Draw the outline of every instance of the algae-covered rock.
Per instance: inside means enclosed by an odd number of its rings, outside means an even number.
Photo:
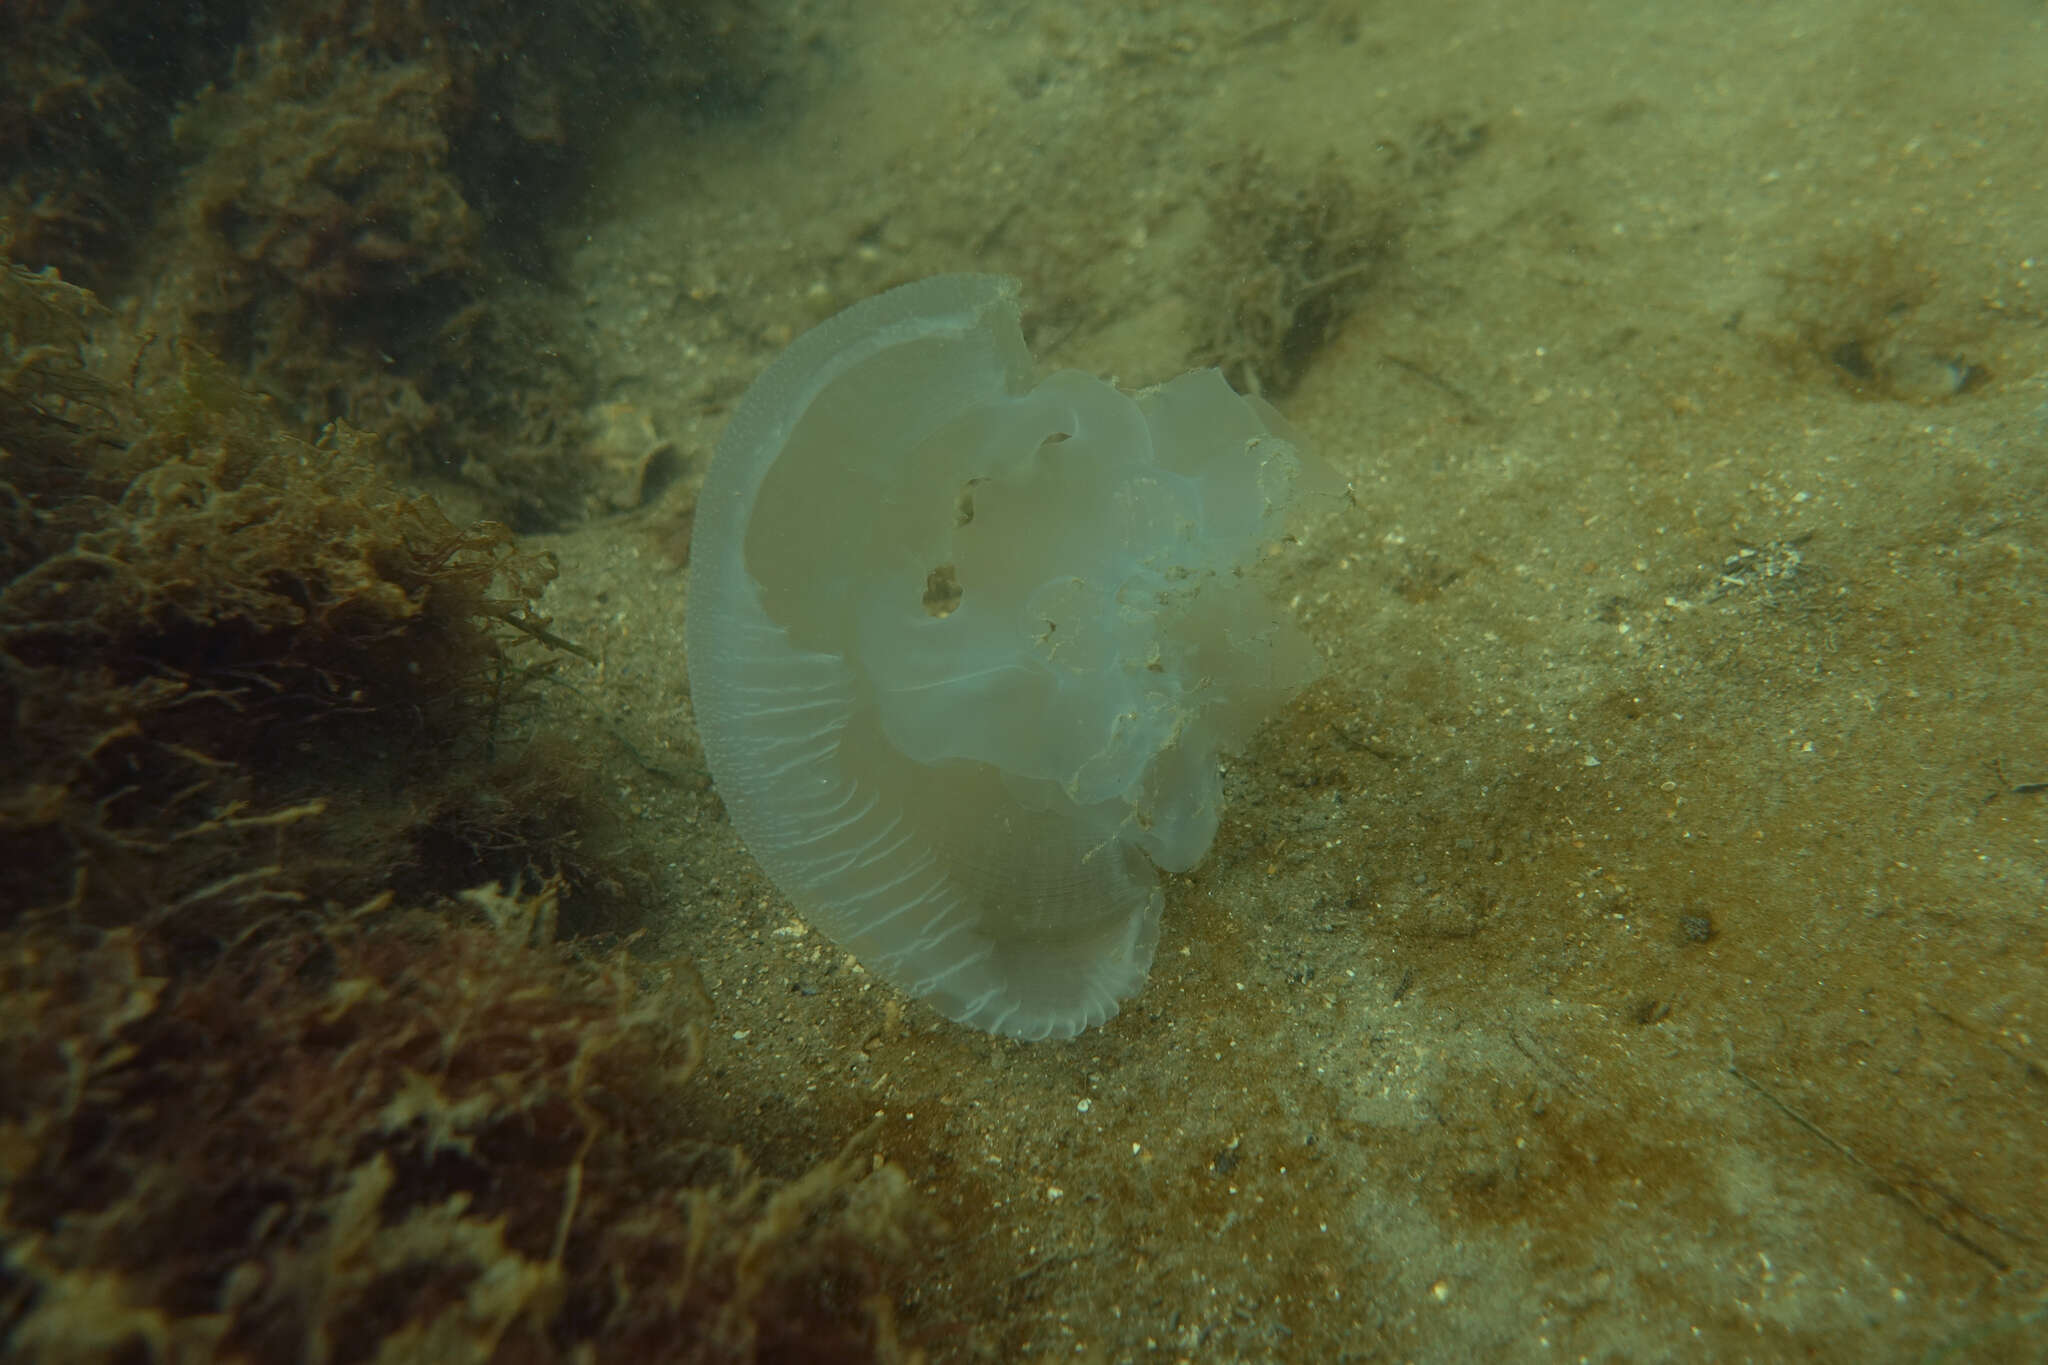
[[[902,1359],[886,1299],[920,1239],[906,1180],[858,1144],[808,1170],[767,1179],[734,1150],[702,1139],[721,1103],[698,1079],[707,1003],[688,963],[635,959],[619,943],[557,942],[563,930],[645,909],[652,880],[620,846],[589,760],[543,741],[503,754],[495,738],[554,662],[577,656],[537,609],[555,566],[494,523],[457,526],[429,499],[392,487],[368,436],[338,425],[309,443],[204,351],[181,347],[177,383],[138,394],[107,361],[110,322],[91,296],[41,272],[0,270],[0,504],[8,545],[0,603],[0,1153],[0,1351],[45,1360]]]
[[[307,439],[335,420],[378,435],[381,456],[412,477],[462,485],[492,516],[524,529],[569,523],[617,505],[597,431],[582,415],[596,398],[568,307],[555,293],[550,236],[573,209],[613,122],[638,101],[732,108],[753,99],[769,68],[773,29],[745,6],[718,0],[674,6],[603,0],[575,6],[508,7],[485,0],[406,5],[334,0],[308,5],[222,0],[181,8],[176,25],[134,0],[0,8],[0,238],[22,264],[55,267],[133,310],[133,333],[163,342],[136,357],[142,386],[176,377],[175,339],[219,355],[241,382],[276,399],[279,419]]]

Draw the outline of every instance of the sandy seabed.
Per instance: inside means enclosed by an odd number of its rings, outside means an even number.
[[[1247,163],[1309,205],[1321,175],[1352,185],[1377,264],[1279,403],[1356,498],[1279,559],[1275,582],[1328,659],[1325,675],[1229,766],[1230,810],[1209,861],[1173,879],[1152,982],[1109,1026],[1064,1045],[1019,1045],[966,1032],[900,1000],[794,917],[724,822],[706,784],[652,774],[702,769],[681,668],[685,575],[672,541],[592,529],[558,536],[557,626],[605,652],[589,694],[635,744],[614,758],[616,788],[677,873],[672,945],[696,957],[718,1011],[711,1066],[776,1078],[735,1136],[801,1160],[867,1123],[953,1230],[906,1321],[936,1359],[1151,1361],[2027,1359],[2048,1347],[2048,1017],[2048,169],[2048,18],[2039,4],[1899,5],[1102,5],[893,2],[799,7],[788,20],[804,62],[762,117],[701,129],[649,116],[622,133],[574,272],[606,383],[677,444],[685,474],[650,519],[682,516],[735,395],[791,335],[853,300],[925,274],[972,268],[1020,276],[1039,360],[1151,384],[1189,367],[1218,288],[1213,229]]]

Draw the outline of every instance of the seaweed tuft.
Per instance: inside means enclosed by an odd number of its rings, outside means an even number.
[[[1366,210],[1359,187],[1332,161],[1305,182],[1291,182],[1262,155],[1246,150],[1231,164],[1215,168],[1220,190],[1210,202],[1210,232],[1198,262],[1205,282],[1198,295],[1210,302],[1199,320],[1194,362],[1219,367],[1233,386],[1246,393],[1281,397],[1295,388],[1316,356],[1364,300],[1390,248],[1391,215]]]

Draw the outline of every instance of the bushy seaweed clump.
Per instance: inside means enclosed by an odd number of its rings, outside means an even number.
[[[1195,323],[1198,334],[1193,357],[1200,364],[1217,366],[1240,392],[1282,397],[1298,384],[1310,362],[1363,300],[1386,253],[1393,229],[1390,213],[1368,209],[1356,184],[1332,162],[1305,182],[1292,181],[1265,158],[1249,150],[1215,172],[1219,189],[1210,202],[1210,231],[1198,259],[1205,286],[1195,295],[1209,301]]]
[[[338,427],[314,445],[293,438],[213,360],[187,348],[173,398],[156,408],[106,378],[92,344],[95,301],[50,275],[0,269],[0,743],[0,1338],[6,1351],[44,1360],[505,1359],[868,1360],[898,1355],[885,1297],[912,1228],[902,1177],[837,1159],[790,1183],[761,1180],[737,1155],[693,1140],[701,999],[686,968],[556,945],[556,926],[645,894],[644,881],[608,841],[592,774],[544,745],[494,762],[491,734],[561,646],[534,603],[555,568],[490,523],[464,528],[384,482],[361,437]]]
[[[429,500],[401,495],[383,479],[359,434],[337,427],[313,445],[285,435],[265,404],[241,392],[218,363],[188,347],[172,401],[144,413],[124,390],[102,381],[85,357],[91,297],[53,279],[10,268],[0,279],[6,327],[0,417],[7,582],[0,589],[0,687],[16,774],[36,779],[16,792],[0,835],[0,892],[19,905],[130,903],[192,880],[203,886],[214,849],[243,850],[258,807],[324,808],[328,792],[432,772],[425,755],[458,743],[520,673],[520,650],[547,636],[530,604],[555,572],[551,560],[517,550],[503,526],[454,527]],[[337,864],[381,866],[359,848]]]

